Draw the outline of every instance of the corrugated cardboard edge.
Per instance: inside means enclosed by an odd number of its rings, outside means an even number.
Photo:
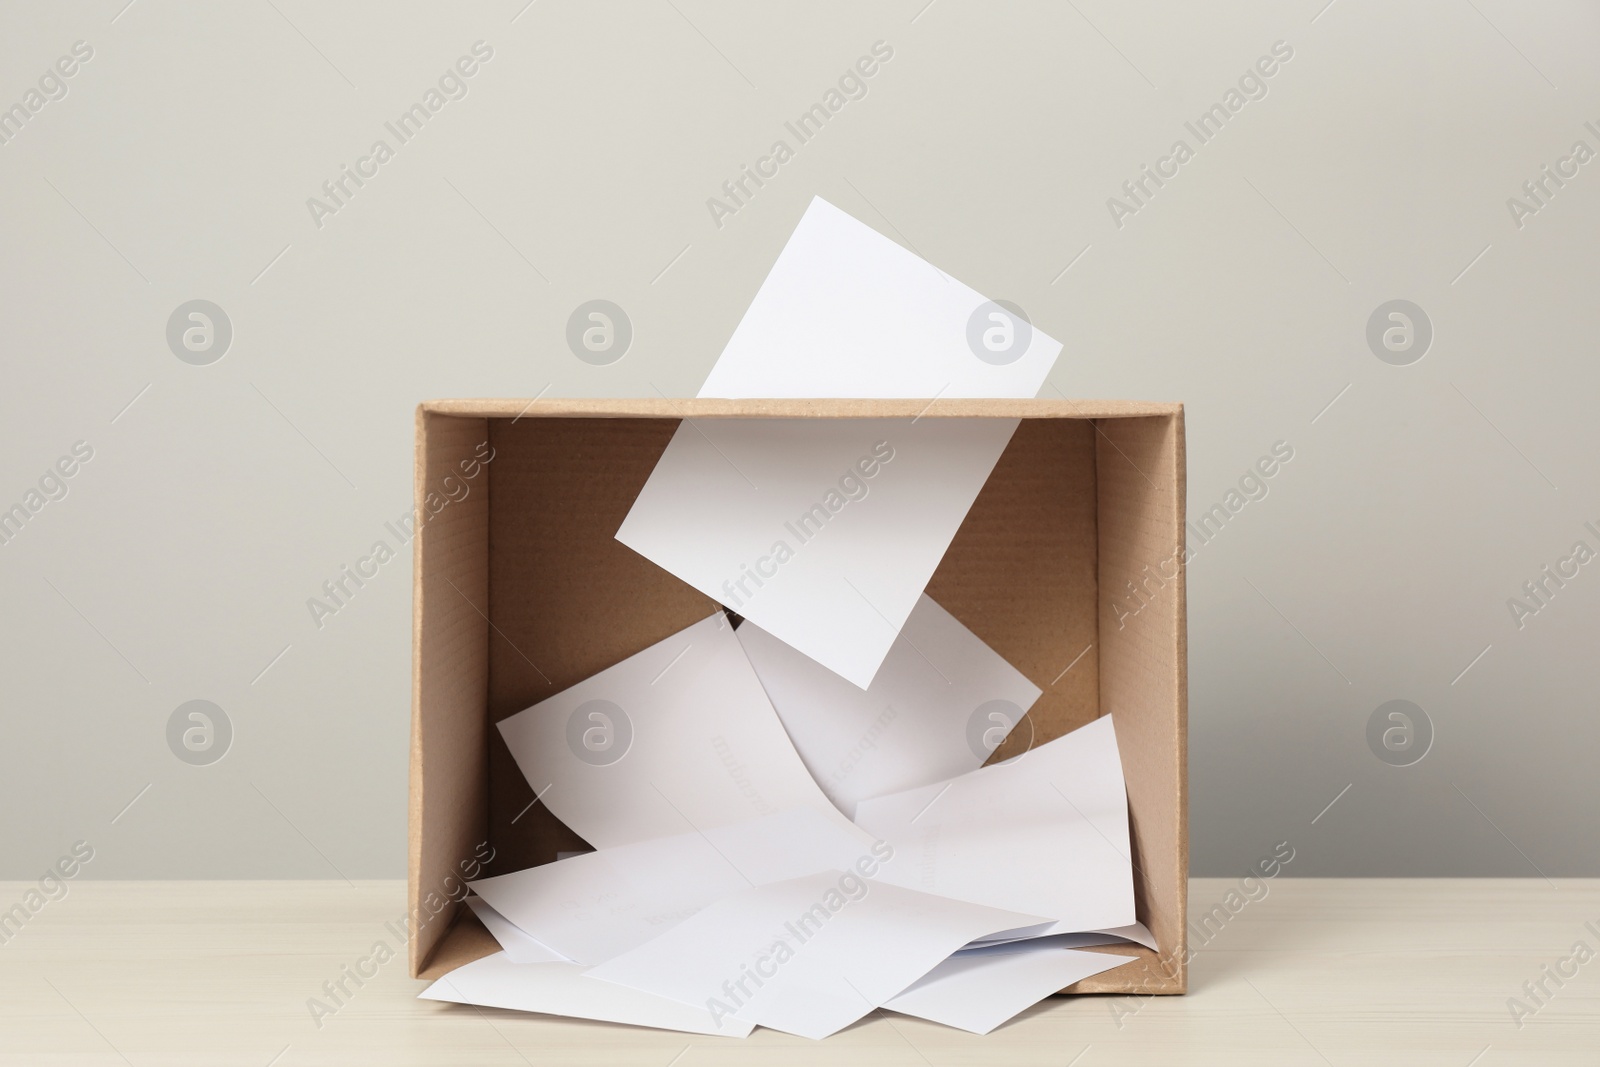
[[[1062,418],[1101,419],[1174,416],[1181,413],[1181,404],[1122,400],[1018,399],[668,399],[487,398],[483,399],[442,399],[423,402],[422,409],[428,413],[457,416],[518,418],[535,414],[544,417],[772,418],[972,418]]]

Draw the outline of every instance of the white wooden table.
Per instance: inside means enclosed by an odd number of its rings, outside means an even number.
[[[764,1030],[741,1042],[419,1001],[400,952],[360,988],[318,1027],[307,1002],[394,934],[384,925],[404,912],[404,886],[395,882],[76,882],[0,945],[0,1065],[270,1065],[437,1064],[441,1065],[636,1064],[645,1067],[764,1064],[1040,1065],[1086,1067],[1114,1064],[1342,1065],[1403,1064],[1413,1067],[1600,1065],[1600,881],[1280,879],[1204,944],[1191,966],[1191,994],[1175,998],[1053,998],[984,1039],[900,1016],[875,1016],[820,1044]],[[1199,878],[1191,886],[1191,916],[1197,922],[1235,883]],[[1542,968],[1568,958],[1579,940],[1598,954],[1558,988]],[[0,910],[22,899],[28,883],[0,883]],[[1523,988],[1542,979],[1552,995],[1539,1006]],[[1507,1001],[1519,996],[1533,1014],[1514,1021]]]

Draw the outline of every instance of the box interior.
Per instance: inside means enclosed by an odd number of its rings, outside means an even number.
[[[553,860],[557,852],[587,847],[538,803],[492,724],[641,650],[715,611],[716,603],[622,545],[613,536],[679,423],[677,417],[606,417],[449,414],[419,409],[416,708],[413,738],[411,905],[418,929],[412,943],[412,974],[432,978],[498,947],[457,898],[465,862],[494,850],[486,873],[502,873]],[[1130,948],[1140,959],[1075,985],[1068,992],[1183,992],[1184,918],[1187,861],[1184,702],[1182,409],[1151,405],[1161,413],[1142,417],[1024,417],[928,587],[929,594],[1045,691],[993,759],[1005,759],[1114,710],[1128,788],[1138,913],[1165,951]],[[442,483],[486,442],[493,455],[465,497],[430,513]]]

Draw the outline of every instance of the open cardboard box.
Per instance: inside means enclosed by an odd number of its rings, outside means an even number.
[[[545,863],[586,845],[539,804],[492,724],[597,673],[715,611],[716,604],[613,537],[682,418],[1019,418],[1023,420],[927,588],[930,595],[1045,691],[993,758],[1000,761],[1114,711],[1129,800],[1137,915],[1154,933],[1163,953],[1120,944],[1140,958],[1066,989],[1070,993],[1184,993],[1186,986],[1187,782],[1186,765],[1185,450],[1182,405],[1112,401],[988,400],[433,400],[417,410],[413,697],[409,820],[410,971],[431,979],[498,948],[461,900],[463,879]]]

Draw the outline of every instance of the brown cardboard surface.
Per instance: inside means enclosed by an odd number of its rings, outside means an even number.
[[[433,981],[459,967],[500,950],[500,946],[489,931],[468,908],[459,908],[456,913],[454,925],[444,932],[437,946],[422,967],[413,969],[413,977]]]
[[[442,418],[419,409],[417,416],[416,478],[417,532],[414,538],[413,714],[409,798],[409,867],[408,912],[416,928],[408,949],[414,975],[446,932],[457,905],[450,893],[486,835],[487,794],[484,767],[488,667],[487,644],[487,492],[471,492],[431,515],[424,503],[432,492],[437,501],[447,477],[456,476],[488,435],[484,418]]]
[[[1127,786],[1138,911],[1162,948],[1160,967],[1148,958],[1091,978],[1073,988],[1085,992],[1121,992],[1180,993],[1186,989],[1186,910],[1188,863],[1186,577],[1184,565],[1185,463],[1182,411],[1170,417],[1097,422],[1097,467],[1099,478],[1101,712],[1114,713]]]
[[[483,491],[465,498],[475,506],[432,520],[417,539],[417,649],[412,807],[412,893],[449,873],[486,836],[495,849],[494,872],[517,869],[581,844],[534,799],[491,724],[632,654],[714,611],[714,603],[614,540],[614,533],[682,417],[1021,417],[1023,421],[930,582],[929,593],[1042,688],[1045,694],[995,758],[1004,758],[1114,710],[1128,786],[1139,914],[1163,945],[1164,968],[1149,950],[1133,949],[1141,959],[1071,987],[1074,992],[1183,992],[1187,838],[1185,718],[1186,674],[1182,556],[1184,467],[1181,405],[1119,401],[589,400],[435,400],[419,408],[418,492],[486,438],[495,450]],[[494,949],[477,922],[465,914],[440,918],[413,942],[412,973],[434,975]],[[1165,559],[1179,568],[1138,612],[1117,608],[1128,584]],[[474,622],[459,594],[452,607],[445,575],[486,609]]]
[[[516,420],[535,417],[670,418],[781,417],[814,418],[975,417],[1100,419],[1175,415],[1181,411],[1180,404],[1121,400],[1022,399],[728,399],[618,398],[481,398],[432,400],[420,405],[428,413],[480,417],[504,417]]]
[[[1095,446],[1093,425],[1086,420],[1024,420],[979,495],[927,589],[927,593],[1044,691],[1041,697],[990,760],[995,763],[1092,721],[1099,713]]]

